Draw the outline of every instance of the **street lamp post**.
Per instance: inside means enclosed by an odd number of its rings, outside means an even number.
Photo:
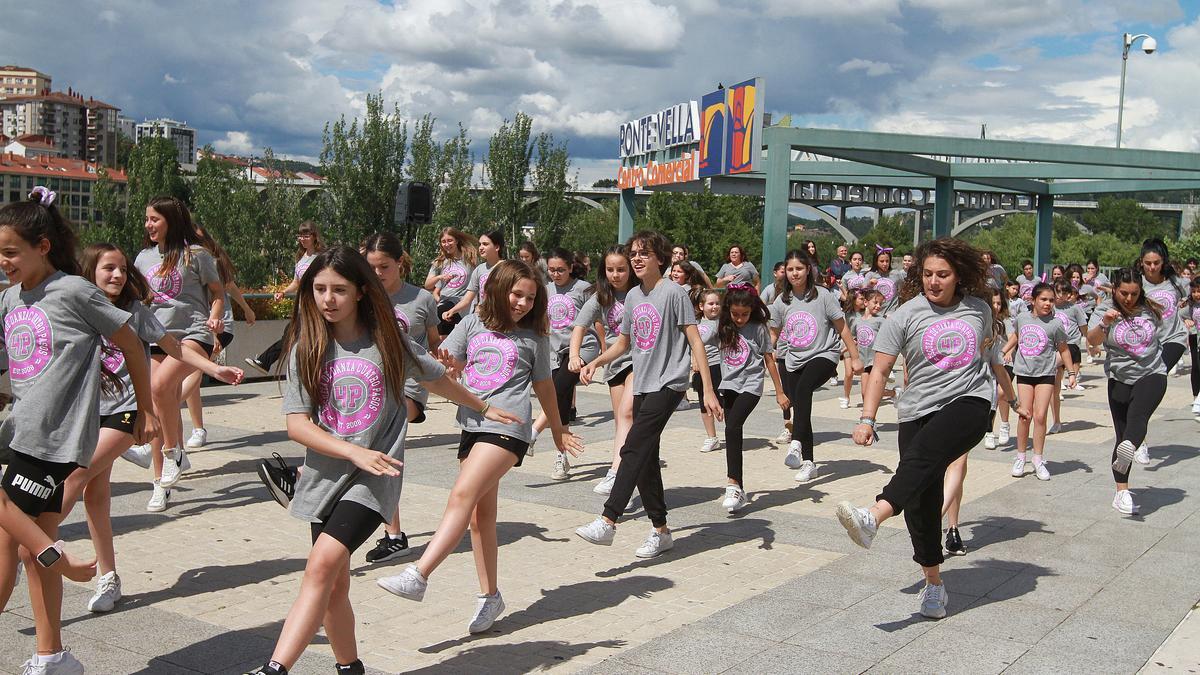
[[[1130,49],[1135,41],[1142,40],[1142,49],[1147,54],[1153,54],[1157,48],[1156,40],[1147,34],[1133,35],[1129,33],[1123,33],[1123,40],[1122,65],[1121,73],[1116,146],[1119,150],[1121,145],[1123,122],[1123,111],[1126,75],[1127,62]]]

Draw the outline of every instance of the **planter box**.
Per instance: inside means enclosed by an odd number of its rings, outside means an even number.
[[[256,356],[273,343],[282,338],[289,321],[285,320],[262,320],[256,322],[253,326],[249,326],[243,322],[237,322],[234,327],[234,339],[227,351],[224,362],[228,365],[243,368],[246,374],[246,380],[266,378],[260,372],[250,367],[244,363],[244,358]]]

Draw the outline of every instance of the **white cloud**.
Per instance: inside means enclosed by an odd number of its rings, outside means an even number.
[[[891,64],[887,63],[856,58],[839,65],[837,71],[844,73],[858,71],[863,71],[867,76],[875,77],[893,73],[894,69]]]
[[[250,136],[247,132],[241,131],[228,131],[223,138],[213,142],[213,148],[218,152],[223,154],[244,155],[242,156],[252,155],[261,150],[259,146],[252,141]]]
[[[179,84],[183,81],[173,76],[169,73],[164,73],[163,79],[163,83],[170,85]]]

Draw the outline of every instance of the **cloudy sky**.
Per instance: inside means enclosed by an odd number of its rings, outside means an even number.
[[[271,145],[277,153],[315,161],[325,121],[361,112],[366,93],[380,91],[409,118],[433,112],[443,135],[463,121],[481,149],[500,122],[521,110],[535,117],[535,128],[567,139],[582,184],[615,174],[618,123],[754,75],[767,78],[766,108],[777,116],[791,113],[794,125],[971,136],[986,122],[990,137],[1105,145],[1114,143],[1122,32],[1149,33],[1158,38],[1158,54],[1130,54],[1124,145],[1200,152],[1200,0],[502,0],[426,0],[155,3],[113,1],[21,3],[5,11],[3,59],[50,73],[56,89],[71,87],[115,105],[136,119],[164,116],[185,120],[220,151],[249,155]]]

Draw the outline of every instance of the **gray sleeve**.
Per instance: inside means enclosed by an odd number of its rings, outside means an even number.
[[[631,313],[633,306],[627,298],[622,315],[620,331],[621,335],[631,335]]]
[[[756,267],[751,263],[747,261],[745,264],[749,269],[750,274],[752,283],[762,280]]]
[[[875,352],[895,356],[901,353],[904,343],[904,313],[898,312],[885,319],[876,337],[873,347]]]
[[[440,348],[445,350],[453,356],[458,361],[466,361],[466,349],[469,332],[478,320],[476,314],[472,313],[464,317],[454,328],[441,344]]]
[[[210,253],[206,250],[198,250],[194,256],[197,266],[197,273],[202,284],[207,285],[213,283],[220,283],[220,276],[214,259]]]
[[[759,330],[756,331],[756,342],[758,346],[758,352],[761,354],[769,354],[771,350],[770,337],[769,330],[765,324],[759,324]]]
[[[100,289],[86,282],[82,282],[88,287],[86,292],[82,297],[72,294],[63,297],[79,298],[75,310],[85,323],[98,334],[106,337],[110,337],[123,326],[129,322],[131,317],[130,313],[116,307]]]
[[[585,301],[572,326],[588,328],[598,321],[601,313],[600,305],[595,293]]]
[[[440,379],[446,372],[445,366],[431,356],[425,348],[412,341],[405,332],[400,332],[401,340],[406,343],[407,351],[404,365],[406,378],[411,378],[421,381],[430,381]]]
[[[1112,305],[1107,300],[1098,305],[1093,312],[1088,323],[1088,331],[1100,325],[1105,314],[1108,310],[1112,309]]]
[[[779,296],[771,304],[769,308],[769,327],[775,330],[779,330],[783,327],[784,311],[784,307]]]
[[[540,335],[535,338],[535,345],[531,375],[531,381],[535,383],[550,379],[552,374],[550,366],[550,362],[552,358],[549,336]]]
[[[481,266],[476,266],[475,269],[471,272],[467,286],[466,291],[470,292],[474,292],[479,296],[479,283]]]
[[[845,314],[840,304],[837,300],[833,292],[829,291],[820,291],[823,297],[826,313],[830,320],[845,319]]]
[[[144,305],[138,303],[133,306],[132,317],[129,323],[135,332],[142,341],[151,344],[157,343],[166,333],[166,329],[157,319],[152,312]]]
[[[731,265],[728,263],[724,263],[719,269],[717,273],[717,277],[720,278],[728,275]]]
[[[312,414],[313,406],[307,392],[303,386],[299,377],[296,351],[294,348],[288,356],[288,365],[286,379],[282,386],[283,392],[283,414]]]
[[[426,321],[429,326],[435,327],[438,325],[440,318],[437,308],[437,303],[432,294],[427,292],[421,294],[422,302],[425,311]]]
[[[686,293],[681,292],[672,294],[672,302],[677,319],[678,324],[681,328],[688,325],[694,325],[697,323],[695,310],[692,306]]]

